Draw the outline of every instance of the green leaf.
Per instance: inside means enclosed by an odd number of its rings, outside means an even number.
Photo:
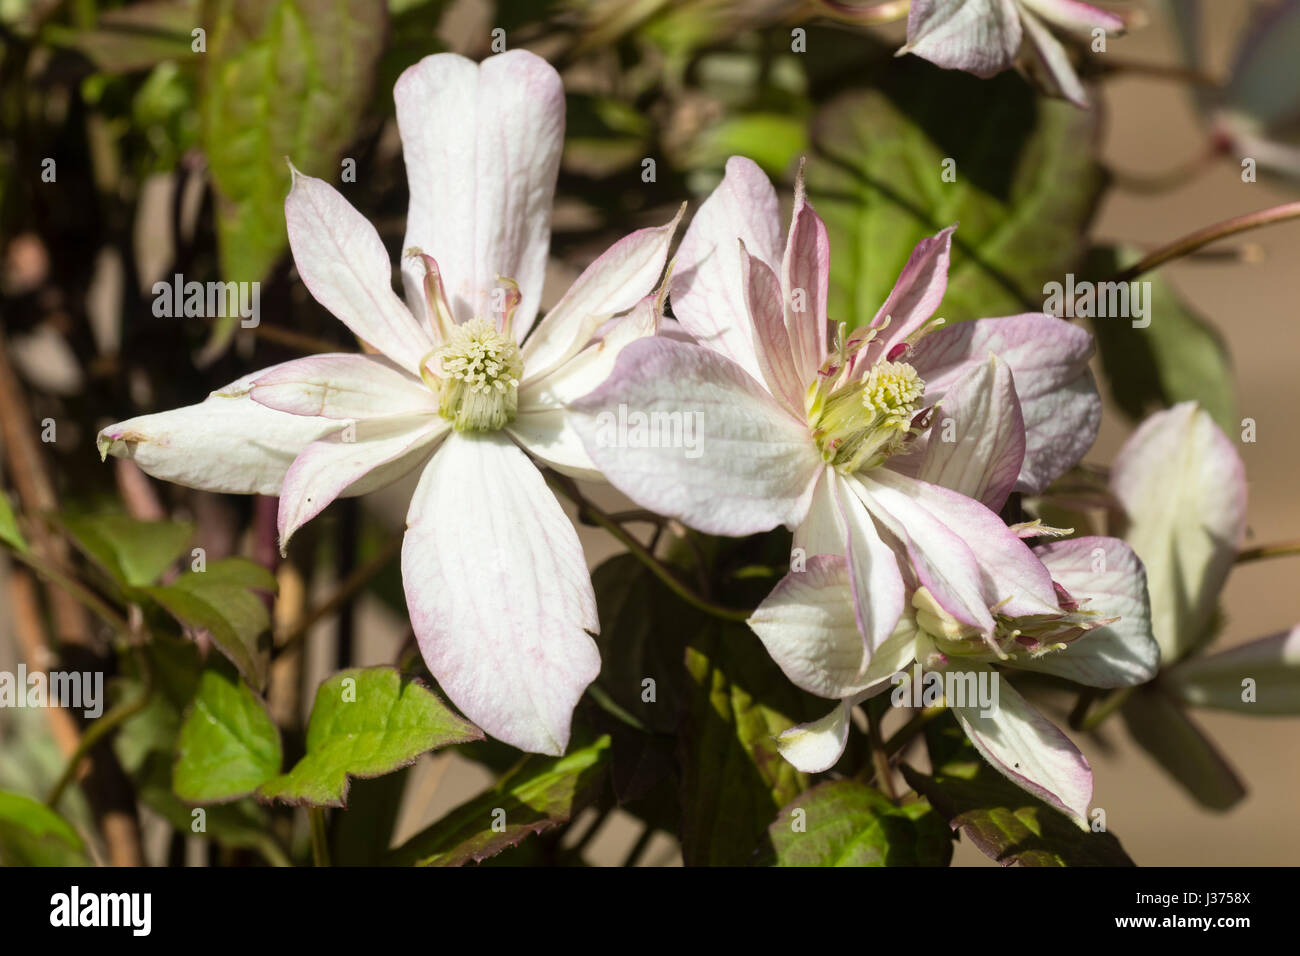
[[[76,832],[60,815],[37,800],[16,793],[0,792],[0,864],[7,866],[58,866],[87,864],[82,841]]]
[[[17,551],[22,552],[27,551],[29,547],[18,527],[16,516],[7,495],[0,491],[0,541]]]
[[[437,695],[414,679],[404,677],[392,666],[344,670],[327,679],[318,689],[307,732],[306,754],[289,772],[265,783],[259,790],[259,796],[301,805],[345,807],[349,776],[376,777],[410,764],[421,754],[437,748],[482,739],[482,731],[453,712]]]
[[[270,613],[258,591],[275,592],[275,578],[267,569],[248,559],[236,557],[212,562],[202,571],[187,572],[168,585],[142,589],[186,627],[207,631],[219,648],[235,665],[243,676],[259,690],[265,687],[270,649],[260,644],[258,638],[270,628]]]
[[[1092,155],[1097,133],[1097,113],[1039,98],[1013,73],[985,81],[959,72],[940,70],[912,56],[887,63],[879,77],[880,88],[843,94],[824,107],[813,124],[814,151],[807,172],[810,197],[828,226],[831,252],[831,317],[854,326],[868,323],[885,300],[917,241],[957,222],[947,292],[938,314],[951,321],[1043,310],[1043,285],[1073,270],[1081,254],[1080,240],[1100,193],[1102,174]],[[943,181],[944,160],[955,160],[955,181]]]
[[[848,866],[948,866],[952,855],[952,837],[944,820],[924,800],[897,806],[873,788],[852,779],[825,783],[808,790],[784,808],[768,829],[777,865],[829,867]]]
[[[753,112],[728,118],[702,132],[689,149],[685,162],[688,167],[723,167],[729,156],[742,155],[754,160],[771,178],[782,175],[808,147],[807,124],[801,118],[781,113]]]
[[[610,738],[604,735],[591,744],[575,749],[561,758],[530,757],[487,792],[451,811],[447,816],[420,832],[390,854],[388,862],[393,865],[457,866],[472,861],[480,861],[516,844],[529,836],[562,824],[595,798],[604,783],[609,758]]]
[[[959,829],[983,854],[1004,865],[1041,866],[1134,866],[1115,836],[1110,833],[1086,831],[1052,807],[1025,792],[988,765],[949,715],[939,726],[928,726],[926,736],[935,769],[932,776],[923,775],[904,763],[901,768],[907,783],[925,797],[953,829]]]
[[[143,588],[153,584],[185,551],[194,534],[194,526],[184,523],[142,521],[120,514],[94,514],[61,519],[63,526],[80,550],[123,588]]]
[[[1139,689],[1128,698],[1121,710],[1125,724],[1134,740],[1176,781],[1202,805],[1215,810],[1227,810],[1243,799],[1247,792],[1232,767],[1204,733],[1179,705],[1157,687]]]
[[[279,735],[263,704],[243,682],[210,669],[203,673],[194,702],[182,726],[178,742],[178,756],[173,775],[173,790],[180,799],[191,804],[225,803],[249,794],[280,771],[281,745]]]
[[[684,733],[682,737],[682,851],[686,865],[748,865],[756,862],[756,854],[777,811],[808,787],[808,778],[779,756],[775,736],[806,716],[809,704],[768,657],[755,636],[745,626],[717,624],[694,638],[685,660],[691,680]]]
[[[1134,329],[1132,320],[1123,318],[1095,318],[1091,320],[1108,386],[1116,403],[1128,416],[1140,421],[1153,411],[1192,399],[1206,409],[1221,428],[1230,433],[1239,428],[1233,375],[1227,347],[1217,330],[1184,302],[1161,276],[1148,273],[1139,280],[1150,292],[1146,297],[1148,326]],[[1093,281],[1105,281],[1141,257],[1136,250],[1101,247],[1091,251],[1085,271]]]
[[[285,156],[307,174],[331,180],[338,173],[340,156],[356,135],[361,114],[368,103],[389,17],[385,0],[210,0],[204,7],[208,46],[204,61],[201,135],[217,194],[217,232],[222,275],[227,281],[261,282],[288,246],[282,203],[291,183]],[[237,315],[223,321],[210,347],[217,348],[233,334]]]

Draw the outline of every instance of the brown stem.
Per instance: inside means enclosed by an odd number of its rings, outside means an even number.
[[[1119,282],[1129,282],[1141,275],[1165,263],[1187,255],[1215,241],[1260,227],[1300,217],[1300,200],[1221,221],[1195,231],[1153,251],[1132,266],[1120,272],[1112,281]]]
[[[1235,559],[1236,563],[1243,563],[1275,557],[1300,555],[1300,539],[1257,546],[1241,550]]]

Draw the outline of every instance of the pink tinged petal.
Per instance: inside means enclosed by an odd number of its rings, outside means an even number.
[[[358,421],[307,446],[297,457],[287,472],[280,494],[278,519],[281,553],[285,553],[292,535],[339,496],[353,497],[368,493],[393,482],[426,460],[436,442],[447,434],[450,424],[437,416],[420,415]]]
[[[604,477],[589,456],[568,410],[563,408],[540,408],[518,414],[515,420],[506,430],[510,437],[534,458],[570,477],[581,480],[600,481]]]
[[[1205,411],[1189,401],[1149,417],[1118,453],[1111,475],[1110,486],[1128,513],[1129,525],[1125,538],[1146,566],[1151,605],[1153,633],[1160,646],[1165,667],[1173,664],[1206,639],[1218,598],[1245,533],[1246,485],[1244,466],[1234,446]]]
[[[907,44],[898,53],[913,53],[944,68],[962,70],[987,78],[1013,65],[1021,40],[1020,15],[1013,0],[912,0],[907,27]]]
[[[861,475],[852,486],[874,518],[905,548],[912,569],[920,586],[926,587],[944,609],[961,623],[989,635],[994,625],[976,557],[967,543],[906,493]]]
[[[742,244],[740,252],[740,264],[745,290],[746,306],[757,342],[756,360],[770,392],[793,414],[798,416],[803,414],[805,389],[815,372],[805,377],[796,361],[787,327],[781,284],[775,273],[761,260],[749,254]]]
[[[1100,399],[1087,366],[1095,347],[1090,333],[1060,319],[1037,313],[956,323],[924,337],[907,358],[926,382],[926,403],[937,401],[975,364],[984,362],[994,353],[1011,368],[1026,430],[1025,459],[1015,490],[1036,494],[1080,460],[1095,440],[1101,417]]]
[[[1091,37],[1093,29],[1100,28],[1111,34],[1119,34],[1125,31],[1125,21],[1118,15],[1079,0],[1019,0],[1022,6],[1029,9],[1051,25],[1076,34],[1085,39]]]
[[[833,556],[810,557],[804,570],[788,573],[748,620],[773,659],[794,684],[811,693],[828,698],[846,697],[873,692],[914,658],[915,629],[909,621],[902,621],[872,654],[866,651],[854,614],[846,559]]]
[[[818,478],[808,512],[804,520],[794,529],[793,548],[801,549],[805,558],[820,554],[843,556],[846,550],[847,532],[835,492],[836,478],[833,469],[825,469]]]
[[[618,241],[587,267],[556,306],[545,316],[523,346],[526,381],[542,377],[585,347],[602,325],[613,316],[627,312],[651,294],[662,276],[670,244],[681,216],[680,212],[668,225],[639,230]]]
[[[871,360],[888,353],[934,315],[946,291],[950,258],[951,238],[957,226],[950,226],[932,237],[921,240],[914,248],[889,295],[872,320],[871,327],[880,328],[889,318],[888,325],[870,351]]]
[[[634,342],[621,352],[611,376],[600,388],[571,406],[573,421],[593,462],[613,485],[643,506],[709,533],[740,536],[799,523],[807,513],[815,482],[824,464],[805,423],[794,418],[759,383],[732,362],[708,349],[657,336]]]
[[[998,606],[1001,613],[1011,617],[1057,613],[1057,596],[1048,571],[1018,536],[992,512],[974,500],[940,487],[890,472],[886,467],[861,480],[874,500],[879,500],[906,525],[908,534],[912,534],[912,518],[921,519],[923,513],[945,530],[950,541],[954,536],[970,550],[976,562],[980,593],[987,607]],[[882,488],[892,494],[888,499],[882,497]],[[863,499],[871,508],[871,500]]]
[[[1013,487],[1021,470],[1025,451],[1025,427],[1010,368],[995,356],[986,362],[971,368],[946,393],[935,415],[915,477],[975,499],[994,511],[1001,509]]]
[[[633,342],[654,335],[660,320],[657,302],[653,296],[648,296],[637,303],[631,311],[605,324],[602,333],[585,348],[541,376],[531,376],[525,369],[525,380],[519,388],[519,412],[560,409],[592,392],[608,378],[621,351]]]
[[[782,263],[781,284],[785,294],[785,320],[798,379],[805,385],[813,380],[827,352],[828,299],[830,256],[826,226],[805,198],[802,168],[796,187],[795,204],[788,238]],[[803,407],[801,390],[796,408]]]
[[[626,315],[615,319],[596,342],[558,366],[543,378],[522,384],[519,393],[519,410],[515,421],[506,430],[531,456],[571,477],[588,480],[604,480],[591,460],[573,423],[567,406],[571,402],[588,394],[605,381],[622,349],[632,342],[654,334],[659,318],[655,297],[647,296]]]
[[[1087,95],[1071,61],[1069,53],[1063,45],[1034,13],[1025,9],[1021,18],[1025,34],[1034,52],[1046,71],[1045,80],[1050,88],[1078,107],[1086,108],[1088,104]]]
[[[904,584],[894,551],[883,541],[872,517],[862,501],[867,494],[854,479],[827,472],[847,531],[846,552],[854,612],[859,631],[869,653],[882,645],[894,631],[903,613],[906,601]]]
[[[1100,620],[1119,618],[1111,624],[1088,631],[1061,651],[1050,653],[1036,660],[1017,658],[1015,667],[1056,675],[1088,686],[1110,688],[1135,685],[1151,680],[1159,669],[1160,650],[1151,634],[1151,622],[1144,567],[1133,551],[1119,539],[1104,537],[1083,537],[1044,544],[1033,550],[1057,582],[1064,587],[1084,611],[1095,612]]]
[[[1006,681],[985,665],[962,665],[964,671],[985,672],[998,681],[998,699],[991,715],[985,716],[979,706],[950,706],[970,740],[991,765],[1018,786],[1065,813],[1084,829],[1088,828],[1087,813],[1092,797],[1093,783],[1090,767],[1086,759],[1064,733],[1037,711]]]
[[[703,345],[733,360],[753,377],[762,380],[748,318],[743,277],[740,268],[738,239],[751,254],[774,268],[781,255],[781,231],[779,205],[774,187],[756,164],[742,156],[728,159],[724,180],[697,210],[676,254],[673,281],[670,296],[674,317]]]
[[[417,375],[420,362],[435,346],[429,330],[415,319],[392,289],[392,264],[376,229],[334,188],[322,180],[294,171],[292,188],[284,204],[289,241],[299,275],[313,297],[360,338],[407,371]]]
[[[806,773],[818,773],[828,770],[838,762],[846,747],[850,727],[853,704],[847,700],[842,700],[824,717],[811,722],[790,727],[777,737],[777,748],[783,758],[797,769]]]
[[[426,664],[450,699],[474,722],[497,739],[527,751],[560,755],[568,745],[573,708],[601,667],[597,647],[589,635],[599,630],[594,595],[578,536],[534,465],[504,435],[452,433],[427,465],[411,503],[402,557],[404,587],[413,627]]]
[[[403,249],[415,247],[432,256],[439,264],[456,320],[493,314],[492,292],[500,275],[516,281],[523,297],[514,315],[514,329],[521,339],[533,322],[540,301],[549,242],[551,209],[562,147],[565,115],[563,88],[557,72],[541,58],[524,50],[513,50],[484,60],[481,66],[455,54],[430,55],[402,73],[393,90],[411,197]],[[413,261],[404,263],[403,273],[411,301],[422,301],[423,267]]]
[[[1300,715],[1300,625],[1291,630],[1253,641],[1218,654],[1193,657],[1173,668],[1162,677],[1162,683],[1175,697],[1188,705],[1233,711],[1251,715]]]
[[[308,445],[342,426],[340,421],[285,413],[255,403],[250,396],[253,381],[284,366],[275,366],[253,373],[214,392],[201,403],[164,412],[140,416],[107,427],[98,434],[97,445],[101,455],[132,459],[148,475],[184,486],[209,491],[239,494],[277,495],[288,470],[297,455]]]
[[[316,355],[284,363],[264,373],[254,381],[250,396],[258,404],[294,415],[317,416],[333,419],[366,419],[397,415],[433,414],[437,412],[437,397],[421,380],[401,370],[396,364],[380,355],[344,354]]]

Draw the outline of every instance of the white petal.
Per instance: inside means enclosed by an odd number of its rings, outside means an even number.
[[[1068,51],[1037,16],[1028,10],[1023,10],[1021,19],[1025,34],[1046,72],[1044,79],[1049,89],[1057,92],[1076,106],[1086,108],[1088,102],[1086,93],[1070,59]]]
[[[935,414],[934,423],[927,434],[923,457],[914,475],[920,480],[952,490],[981,502],[992,511],[1000,510],[1014,486],[1022,466],[1025,450],[1025,427],[1010,368],[995,356],[972,368],[948,390]]]
[[[460,321],[492,314],[491,292],[499,275],[517,281],[522,297],[513,320],[520,340],[533,323],[540,300],[549,241],[551,208],[563,141],[565,110],[563,87],[557,72],[542,58],[523,50],[514,50],[485,59],[481,66],[454,54],[430,55],[402,73],[393,90],[411,195],[404,249],[418,248],[438,261],[454,316]],[[422,302],[423,267],[414,261],[402,265],[410,301]]]
[[[761,382],[762,374],[755,357],[755,345],[748,321],[738,239],[750,253],[774,269],[781,258],[781,230],[778,198],[770,182],[755,163],[742,157],[729,158],[723,181],[696,212],[678,250],[670,298],[674,316],[700,343],[731,359]]]
[[[202,490],[238,494],[277,495],[292,461],[308,444],[343,426],[338,420],[283,413],[253,402],[249,394],[255,379],[276,371],[280,365],[252,373],[212,393],[201,403],[164,412],[140,416],[107,427],[98,434],[97,444],[101,455],[132,459],[143,471],[159,479]]]
[[[659,317],[655,299],[648,295],[627,314],[610,322],[599,339],[583,350],[560,364],[542,378],[525,382],[520,386],[518,414],[507,432],[530,454],[572,478],[602,481],[603,477],[591,460],[573,423],[568,407],[569,403],[588,394],[605,381],[622,349],[632,342],[654,334]]]
[[[567,747],[573,708],[601,667],[597,647],[587,632],[598,631],[594,592],[577,534],[534,465],[502,434],[452,433],[427,465],[411,504],[402,560],[404,586],[415,633],[428,668],[455,705],[490,735],[526,751],[560,755]]]
[[[867,493],[854,478],[834,475],[834,489],[847,532],[846,549],[854,607],[859,630],[869,652],[874,651],[893,633],[903,613],[906,601],[903,581],[894,551],[883,541],[871,515],[863,503]]]
[[[838,762],[845,749],[851,722],[852,702],[846,700],[837,702],[834,708],[824,717],[814,721],[789,728],[778,736],[778,752],[797,769],[806,773],[817,773],[828,770]]]
[[[375,355],[342,353],[315,355],[284,363],[264,373],[254,381],[251,396],[256,403],[287,413],[338,419],[359,419],[437,412],[437,397],[421,380],[404,372],[387,358]]]
[[[913,0],[910,7],[907,28],[907,44],[899,53],[911,52],[944,68],[964,70],[981,77],[989,77],[1012,65],[1021,42],[1021,31],[1019,14],[1013,0]]]
[[[1089,686],[1109,688],[1140,684],[1153,678],[1159,668],[1160,651],[1152,635],[1145,570],[1133,550],[1116,538],[1084,537],[1047,543],[1033,549],[1057,583],[1066,589],[1082,610],[1095,612],[1101,619],[1120,618],[1114,623],[1089,631],[1068,645],[1065,650],[1034,660],[1018,659],[1016,667],[1054,674]]]
[[[285,552],[294,532],[340,496],[353,497],[368,493],[395,481],[426,459],[434,443],[449,431],[450,423],[435,415],[384,418],[359,421],[308,445],[289,467],[280,494],[278,519],[281,553]]]
[[[825,469],[818,478],[810,506],[805,519],[794,529],[793,547],[803,550],[805,558],[820,554],[844,555],[847,532],[835,491],[835,472],[831,469]]]
[[[832,555],[809,558],[804,570],[789,572],[754,612],[748,623],[758,636],[773,659],[795,685],[824,698],[847,697],[864,688],[861,679],[868,663],[864,645],[855,621],[846,561]]]
[[[1016,490],[1036,494],[1080,460],[1095,441],[1101,417],[1100,399],[1087,366],[1095,347],[1088,331],[1046,314],[1027,314],[962,322],[941,329],[923,338],[907,358],[926,382],[926,402],[938,401],[972,365],[986,362],[990,354],[996,354],[1012,371],[1026,431],[1026,452]]]
[[[657,336],[633,342],[621,353],[608,380],[593,393],[573,405],[574,423],[592,460],[610,482],[639,504],[709,533],[739,536],[768,530],[780,523],[792,527],[804,518],[823,462],[807,427],[777,403],[762,386],[738,366],[709,349]]]
[[[650,295],[663,273],[669,247],[682,213],[666,225],[639,230],[618,241],[587,267],[553,309],[547,314],[523,346],[526,381],[542,377],[585,347],[601,325],[613,316],[627,312]]]
[[[1008,682],[984,665],[961,665],[961,671],[985,672],[998,681],[998,699],[991,715],[985,716],[979,706],[950,706],[972,742],[990,764],[1018,786],[1064,812],[1083,828],[1087,828],[1087,813],[1092,797],[1092,774],[1087,760],[1061,731],[1028,703]]]
[[[293,257],[301,279],[313,297],[363,341],[374,347],[407,371],[417,375],[420,362],[435,346],[429,330],[415,319],[392,289],[392,264],[375,227],[327,182],[294,171],[292,188],[285,202],[286,225]]]
[[[802,169],[796,185],[795,203],[782,266],[781,283],[786,299],[785,322],[787,326],[794,364],[799,380],[804,384],[812,381],[827,352],[829,271],[830,265],[829,241],[825,224],[806,200]]]
[[[893,632],[872,653],[867,652],[855,618],[847,564],[843,558],[825,555],[809,558],[804,571],[791,571],[759,606],[748,622],[777,664],[795,685],[821,697],[836,698],[872,693],[913,661],[916,629],[910,618],[900,618]]]
[[[1115,459],[1110,486],[1128,513],[1129,525],[1125,538],[1145,564],[1150,595],[1153,631],[1165,665],[1169,667],[1206,639],[1211,617],[1245,531],[1246,493],[1244,466],[1232,442],[1218,428],[1208,414],[1193,403],[1183,403],[1148,418],[1125,444]]]
[[[756,343],[755,357],[762,376],[771,394],[796,416],[804,415],[806,384],[812,381],[816,368],[806,375],[801,371],[794,354],[787,324],[786,308],[781,282],[773,271],[761,260],[751,255],[741,246],[740,263],[747,311]]]

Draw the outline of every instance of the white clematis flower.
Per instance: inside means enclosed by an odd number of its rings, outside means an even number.
[[[1067,50],[1053,34],[1053,28],[1088,40],[1098,28],[1108,34],[1121,34],[1125,27],[1123,18],[1079,0],[912,0],[907,22],[907,42],[897,55],[912,53],[945,68],[963,70],[986,79],[1016,64],[1024,47],[1029,62],[1049,89],[1081,107],[1087,106],[1087,95],[1072,65]]]
[[[847,555],[861,639],[870,653],[892,634],[907,601],[900,563],[913,565],[923,584],[958,620],[988,635],[996,626],[989,607],[1020,616],[1053,611],[1056,597],[1048,571],[995,513],[1013,489],[1037,491],[1080,458],[1095,436],[1101,407],[1086,366],[1093,347],[1087,332],[1041,313],[967,322],[936,331],[932,316],[946,289],[951,228],[919,243],[872,324],[827,346],[828,243],[825,228],[800,189],[784,249],[775,190],[750,160],[731,158],[724,181],[698,210],[677,253],[672,303],[677,319],[698,345],[661,335],[629,345],[604,384],[574,405],[576,427],[607,480],[643,506],[709,533],[740,536],[787,525],[803,554]],[[664,442],[612,442],[606,426],[625,408],[654,421],[699,420],[698,455]]]
[[[1051,574],[1060,598],[1055,612],[1029,616],[1007,615],[998,607],[989,608],[998,623],[990,640],[953,618],[924,587],[910,587],[910,603],[891,637],[868,659],[856,630],[847,562],[834,556],[814,557],[803,574],[788,576],[750,619],[750,624],[794,683],[819,696],[842,698],[825,718],[784,731],[778,745],[784,757],[804,772],[821,772],[835,765],[845,749],[854,705],[894,687],[898,673],[915,680],[927,672],[963,675],[964,686],[973,687],[980,676],[999,681],[994,706],[972,700],[946,700],[964,731],[989,764],[1019,786],[1085,825],[1093,787],[1090,767],[1073,742],[1000,677],[1002,667],[1056,675],[1089,686],[1109,688],[1137,685],[1153,678],[1159,666],[1159,649],[1153,638],[1142,564],[1118,538],[1092,537],[1048,543],[1034,550]]]
[[[278,495],[281,544],[336,497],[363,494],[423,468],[408,514],[401,569],[413,627],[427,666],[452,701],[489,734],[525,750],[560,755],[567,746],[573,707],[599,669],[596,603],[579,539],[534,462],[576,477],[599,476],[570,425],[566,404],[601,383],[624,344],[655,331],[659,308],[650,296],[663,271],[675,224],[637,231],[616,243],[590,266],[529,336],[538,309],[548,250],[551,208],[563,141],[564,95],[559,75],[542,58],[516,50],[477,63],[452,54],[430,56],[401,74],[394,91],[411,195],[403,271],[410,308],[391,290],[391,262],[375,229],[326,182],[296,173],[285,207],[290,243],[300,277],[314,297],[379,354],[318,354],[248,375],[191,407],[134,418],[101,431],[100,453],[132,458],[150,475],[207,491]]]

